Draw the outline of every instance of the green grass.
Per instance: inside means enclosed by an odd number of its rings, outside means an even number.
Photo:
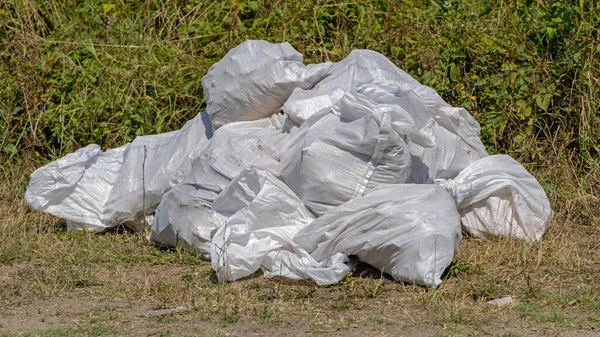
[[[265,334],[324,335],[350,330],[360,334],[399,334],[412,326],[441,336],[559,334],[570,331],[590,332],[600,328],[599,248],[600,170],[600,3],[596,1],[366,1],[190,1],[8,0],[0,3],[0,335],[126,335],[142,329],[155,336],[247,334],[261,331]],[[546,190],[556,214],[542,242],[531,244],[510,240],[465,238],[441,288],[431,289],[391,282],[375,272],[350,275],[338,286],[318,287],[311,283],[259,277],[229,284],[215,284],[210,280],[211,266],[181,249],[164,252],[148,244],[143,233],[116,231],[106,234],[70,233],[56,223],[57,219],[30,210],[22,200],[30,173],[37,167],[89,143],[98,143],[105,149],[126,143],[136,136],[175,130],[205,107],[200,79],[228,50],[246,39],[263,39],[273,42],[289,41],[310,62],[339,61],[355,48],[378,50],[418,80],[439,92],[450,104],[467,108],[482,125],[482,139],[491,153],[508,153],[520,161],[535,175]],[[192,308],[189,312],[152,320],[137,318],[139,312],[182,305]],[[508,294],[516,301],[500,309],[485,302]],[[54,325],[39,319],[67,317]],[[12,316],[26,323],[16,332]],[[46,309],[60,316],[43,316]]]

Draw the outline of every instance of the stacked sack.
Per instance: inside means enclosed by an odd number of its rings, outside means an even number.
[[[130,144],[104,152],[96,145],[88,146],[34,171],[25,198],[30,206],[68,220],[71,229],[100,231],[123,223],[135,228],[150,222],[149,241],[169,247],[181,245],[211,261],[220,281],[235,280],[261,272],[267,277],[280,276],[296,279],[312,279],[319,284],[338,283],[360,261],[370,264],[400,281],[435,286],[441,283],[441,276],[456,254],[464,232],[475,237],[502,236],[534,241],[541,238],[552,215],[549,201],[539,183],[518,162],[505,155],[489,156],[479,138],[480,126],[466,110],[449,106],[433,89],[423,86],[379,53],[357,49],[341,62],[303,65],[301,55],[287,43],[273,44],[263,41],[245,41],[210,68],[203,80],[207,109],[180,130],[165,134],[139,137]]]

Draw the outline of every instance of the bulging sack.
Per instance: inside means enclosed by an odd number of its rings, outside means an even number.
[[[301,229],[313,220],[314,216],[306,209],[296,195],[282,182],[269,172],[255,169],[247,169],[235,178],[216,200],[214,206],[215,218],[219,224],[211,244],[211,256],[213,268],[216,272],[219,279],[232,281],[249,276],[260,269],[265,268],[266,274],[274,269],[272,263],[264,263],[274,260],[281,249],[288,249],[292,246],[291,238]]]
[[[203,188],[197,184],[181,184],[176,186],[164,195],[156,211],[149,235],[148,240],[163,246],[172,248],[180,245],[205,260],[210,260],[210,243],[211,233],[216,227],[213,217],[212,205],[217,196],[215,192]]]
[[[283,106],[283,110],[295,124],[300,125],[311,116],[317,112],[335,105],[349,89],[371,82],[386,83],[409,86],[419,94],[438,99],[443,102],[442,98],[432,89],[422,85],[405,72],[397,67],[383,55],[374,51],[366,50],[354,50],[343,60],[333,64],[329,67],[326,74],[312,87],[307,88],[299,87],[295,89]]]
[[[370,98],[376,104],[387,104],[411,116],[417,129],[429,131],[434,142],[433,146],[423,146],[409,139],[407,143],[412,157],[412,164],[411,183],[431,183],[436,179],[444,179],[453,178],[469,165],[479,159],[488,155],[478,136],[480,131],[479,125],[465,109],[448,106],[438,95],[433,96],[422,92],[421,87],[406,83],[397,84],[373,82],[364,84],[356,88],[357,92]]]
[[[212,135],[210,120],[206,113],[201,113],[186,123],[182,129],[162,134],[137,137],[132,143],[102,152],[98,145],[90,145],[36,170],[32,175],[25,197],[26,202],[34,209],[46,212],[69,221],[73,225],[71,229],[81,229],[85,226],[88,230],[99,231],[124,223],[138,229],[145,215],[153,212],[165,192],[178,183],[187,175],[193,157]]]
[[[297,194],[307,207],[317,215],[321,215],[331,208],[364,194],[379,185],[404,183],[408,181],[411,173],[411,157],[406,145],[407,138],[424,146],[433,146],[431,135],[427,128],[418,129],[409,113],[386,104],[376,104],[369,97],[354,91],[349,91],[335,105],[312,116],[297,130],[287,138],[287,149],[282,150],[280,172],[283,180]]]
[[[192,184],[198,184],[203,188],[219,193],[244,169],[250,167],[255,167],[267,170],[277,174],[282,146],[287,136],[278,129],[269,118],[263,118],[255,121],[231,123],[215,132],[213,137],[196,157],[182,182]]]
[[[462,225],[466,232],[476,237],[482,237],[491,235],[518,238],[530,241],[537,241],[542,237],[553,214],[547,197],[543,189],[534,177],[520,164],[508,155],[493,155],[481,159],[465,168],[455,179],[438,181],[437,183],[447,188],[452,194],[461,217]]]
[[[215,130],[228,123],[240,121],[251,121],[270,116],[279,110],[295,88],[309,88],[324,75],[331,63],[325,63],[305,66],[301,55],[288,43],[272,44],[265,41],[249,40],[232,49],[218,62],[211,66],[208,72],[202,79],[204,94],[207,104],[207,112],[211,116]]]
[[[211,234],[218,227],[213,218],[212,205],[219,194],[229,183],[245,169],[255,167],[276,173],[279,164],[280,146],[287,135],[279,131],[271,119],[265,118],[256,121],[231,123],[217,130],[207,144],[195,155],[195,159],[185,171],[188,172],[182,183],[164,195],[157,209],[149,240],[173,248],[179,242],[204,258],[209,259]]]
[[[367,263],[389,274],[396,280],[430,286],[440,285],[442,273],[449,266],[458,249],[461,239],[460,218],[450,194],[442,188],[433,185],[401,184],[378,188],[363,197],[354,199],[331,210],[300,231],[293,240],[316,260],[320,261],[339,253],[349,256],[356,255],[360,261]]]

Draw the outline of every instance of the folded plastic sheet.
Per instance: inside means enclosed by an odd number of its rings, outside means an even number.
[[[318,215],[322,215],[329,209],[364,194],[375,187],[386,184],[395,184],[408,182],[411,174],[411,157],[406,145],[405,139],[409,139],[424,146],[433,146],[432,136],[428,127],[420,129],[415,126],[412,118],[408,113],[388,104],[377,104],[367,96],[354,91],[348,91],[335,105],[312,116],[297,130],[288,137],[286,150],[282,150],[280,172],[283,180],[300,198],[309,209]]]
[[[85,226],[88,230],[99,231],[124,223],[134,227],[139,227],[145,214],[153,213],[164,193],[181,181],[188,173],[193,156],[199,148],[205,145],[213,133],[207,113],[201,113],[186,123],[182,129],[164,134],[137,137],[132,143],[102,152],[98,145],[89,145],[44,166],[32,173],[25,200],[34,209],[46,212],[69,221],[73,229],[81,229]]]
[[[272,44],[265,41],[249,40],[232,49],[218,62],[213,65],[202,79],[204,91],[204,96],[207,101],[207,111],[212,119],[215,130],[226,124],[231,122],[255,120],[270,116],[279,110],[295,88],[309,89],[325,74],[331,63],[326,63],[311,65],[304,65],[302,55],[295,50],[289,43]]]
[[[553,214],[549,201],[543,189],[535,178],[520,164],[508,155],[493,155],[479,160],[465,168],[455,179],[438,181],[437,183],[447,188],[452,194],[461,217],[462,225],[466,232],[476,237],[493,236],[511,237],[531,241],[538,241],[544,233]]]

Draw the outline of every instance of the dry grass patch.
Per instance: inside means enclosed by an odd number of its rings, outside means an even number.
[[[285,330],[297,335],[336,335],[343,331],[353,335],[393,335],[402,331],[412,331],[413,335],[465,335],[509,334],[559,335],[571,331],[593,332],[600,328],[600,289],[598,277],[600,273],[598,215],[593,211],[598,200],[592,193],[568,200],[550,192],[557,214],[543,240],[534,244],[499,238],[482,239],[464,238],[454,264],[447,270],[445,282],[436,290],[395,282],[379,272],[362,265],[339,285],[319,287],[308,281],[293,281],[281,278],[267,279],[261,276],[232,283],[220,284],[213,282],[211,266],[182,250],[162,251],[149,244],[142,233],[115,231],[105,234],[71,233],[56,224],[56,218],[30,210],[21,199],[26,176],[3,183],[0,207],[0,317],[7,334],[24,334],[32,329],[48,336],[72,334],[91,335],[135,334],[137,330],[160,335],[195,335],[206,329],[215,335],[231,332],[241,335],[256,333],[279,334]],[[192,311],[167,317],[143,319],[136,316],[140,311],[187,305]],[[509,295],[513,297],[513,303],[504,307],[486,305],[487,300]],[[49,317],[68,307],[78,308],[63,313],[68,319],[52,321]],[[16,325],[16,320],[39,320],[28,329]],[[47,303],[53,304],[55,312],[46,318]]]

